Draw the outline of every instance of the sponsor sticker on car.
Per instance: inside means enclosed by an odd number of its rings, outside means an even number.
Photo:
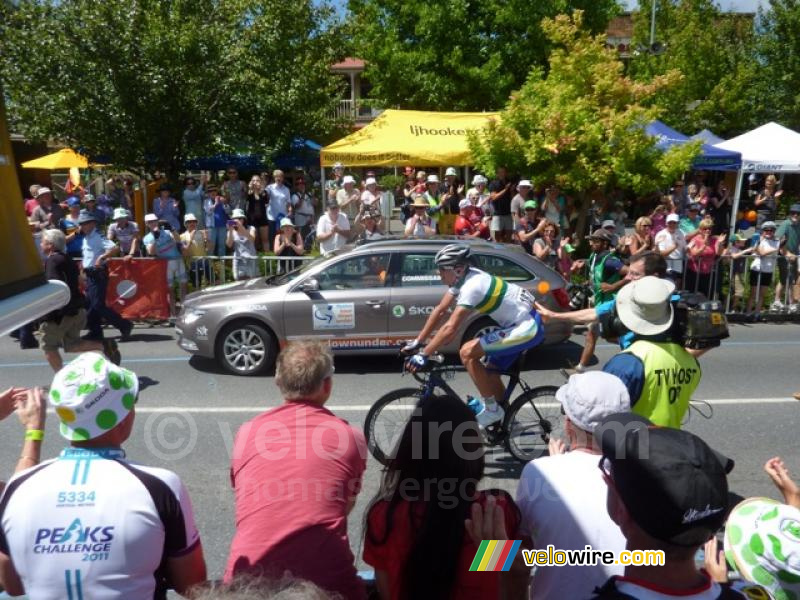
[[[355,329],[355,310],[354,303],[343,303],[329,304],[321,303],[312,306],[312,317],[314,330],[347,329]]]

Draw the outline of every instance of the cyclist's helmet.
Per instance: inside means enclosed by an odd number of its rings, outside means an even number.
[[[437,267],[453,267],[460,264],[465,264],[469,262],[470,254],[470,247],[463,244],[449,244],[437,252],[434,260]]]

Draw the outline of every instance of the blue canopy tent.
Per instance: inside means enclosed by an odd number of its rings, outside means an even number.
[[[714,145],[724,142],[725,140],[721,138],[708,129],[703,129],[703,130],[692,136],[691,137],[692,140],[699,140],[704,142],[705,144]]]
[[[307,171],[314,167],[319,167],[320,157],[319,157],[322,146],[311,140],[297,137],[292,140],[290,151],[276,156],[273,161],[276,166],[284,170],[290,170],[296,167],[302,167]]]
[[[741,156],[740,152],[727,151],[704,143],[701,148],[701,153],[692,163],[693,169],[735,171],[741,167]],[[656,139],[656,147],[665,151],[673,146],[688,143],[692,141],[689,137],[671,128],[657,119],[644,128],[648,134]]]
[[[311,166],[319,166],[319,156],[322,146],[311,140],[297,137],[292,140],[289,151],[276,156],[271,160],[267,156],[259,154],[235,153],[221,153],[207,157],[197,157],[186,162],[186,168],[193,170],[223,170],[232,164],[240,170],[249,172],[261,171],[273,164],[279,168],[286,170],[299,166],[307,168]]]
[[[192,170],[203,170],[216,171],[223,170],[232,165],[241,171],[260,171],[267,167],[263,155],[252,154],[220,153],[215,155],[207,157],[199,157],[186,161],[186,168]]]

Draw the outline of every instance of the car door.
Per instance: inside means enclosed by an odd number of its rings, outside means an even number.
[[[418,335],[428,317],[441,300],[447,288],[442,284],[434,260],[435,252],[432,250],[428,252],[422,251],[400,253],[395,259],[397,267],[392,282],[389,313],[389,334],[401,339],[413,339]]]
[[[351,350],[380,349],[387,344],[385,338],[387,331],[389,297],[388,276],[390,253],[370,253],[347,256],[328,264],[314,276],[304,277],[289,289],[284,300],[284,322],[287,340],[302,338],[328,339],[335,350]],[[312,278],[317,281],[318,290],[302,291]]]

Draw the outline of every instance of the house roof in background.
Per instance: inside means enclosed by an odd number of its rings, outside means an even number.
[[[333,65],[332,65],[331,69],[337,71],[341,71],[364,70],[366,64],[364,60],[359,58],[351,57],[347,57],[342,61]]]

